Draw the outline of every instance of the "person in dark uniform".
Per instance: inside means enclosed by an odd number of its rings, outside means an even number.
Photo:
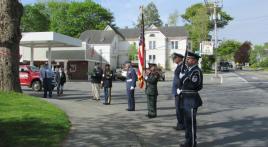
[[[197,109],[202,105],[202,101],[200,96],[198,92],[199,91],[203,88],[203,75],[201,70],[198,66],[198,60],[200,56],[194,53],[190,52],[188,52],[187,61],[187,65],[188,67],[185,73],[181,72],[180,75],[181,80],[182,84],[181,91],[183,98],[184,115],[185,119],[185,136],[186,140],[184,144],[181,145],[181,147],[195,147],[197,146],[196,137],[196,121]]]
[[[50,67],[49,66],[47,62],[46,61],[43,67],[43,68],[40,69],[41,79],[43,83],[44,93],[43,97],[46,98],[47,98],[47,91],[49,94],[49,98],[52,98],[52,82],[54,74],[54,73]]]
[[[64,70],[64,68],[60,67],[56,69],[56,75],[55,79],[57,84],[57,95],[59,96],[63,94],[63,89],[64,85],[66,82],[66,76]]]
[[[105,67],[102,77],[102,83],[101,81],[102,86],[104,89],[104,103],[102,104],[106,105],[109,105],[111,102],[111,93],[112,83],[113,73],[111,69],[110,70],[110,65],[108,64],[106,64]]]
[[[149,70],[146,71],[145,76],[146,85],[145,90],[147,97],[147,103],[148,111],[148,115],[145,115],[149,118],[155,118],[157,115],[157,99],[158,93],[157,84],[160,76],[158,72],[157,73],[157,68],[156,64],[149,64]]]
[[[126,62],[125,63],[125,67],[127,71],[126,82],[126,90],[128,97],[128,108],[125,110],[130,111],[135,111],[135,102],[134,93],[136,85],[137,77],[136,71],[132,68],[131,63],[132,62],[128,61]]]
[[[174,52],[172,58],[173,58],[173,62],[177,65],[175,71],[174,70],[174,75],[172,89],[172,94],[174,95],[175,99],[176,114],[177,120],[177,125],[173,128],[177,130],[181,130],[185,129],[184,123],[183,108],[182,96],[179,89],[181,83],[179,77],[180,73],[182,69],[182,65],[183,57],[185,57],[181,54],[176,52]]]

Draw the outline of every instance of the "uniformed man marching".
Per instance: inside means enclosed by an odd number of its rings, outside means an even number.
[[[145,76],[146,85],[145,90],[147,97],[148,115],[145,115],[149,118],[155,118],[157,115],[157,99],[158,93],[157,84],[160,76],[158,72],[157,73],[157,68],[156,64],[149,64],[149,70],[146,71]]]
[[[186,72],[184,73],[180,73],[180,76],[182,84],[181,91],[183,99],[184,114],[185,122],[185,139],[186,137],[185,143],[180,146],[182,147],[195,147],[197,146],[196,137],[196,121],[197,109],[202,105],[202,101],[200,96],[198,92],[202,89],[203,85],[203,77],[201,69],[198,66],[198,59],[201,57],[191,52],[188,52],[187,61],[187,65],[188,67]]]
[[[132,62],[129,61],[125,62],[125,67],[127,71],[126,82],[126,90],[128,98],[128,108],[125,110],[130,111],[135,111],[135,102],[134,93],[136,85],[137,77],[137,75],[134,69],[132,68],[131,63]]]
[[[172,58],[173,58],[173,62],[177,65],[175,71],[174,70],[174,75],[172,89],[172,93],[175,98],[176,115],[177,119],[177,125],[173,128],[177,130],[181,130],[185,129],[184,123],[183,108],[182,95],[176,91],[179,89],[179,88],[181,84],[179,77],[180,74],[182,69],[183,59],[184,56],[182,54],[175,52],[174,51]]]

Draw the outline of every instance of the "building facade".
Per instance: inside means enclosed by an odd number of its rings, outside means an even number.
[[[66,70],[70,79],[77,80],[86,80],[90,78],[90,73],[94,67],[94,63],[97,62],[102,63],[102,66],[107,63],[111,65],[112,69],[120,68],[123,63],[129,59],[128,54],[131,45],[135,45],[138,49],[140,30],[137,28],[131,28],[117,29],[108,25],[104,30],[89,30],[82,32],[79,39],[83,42],[81,47],[63,47],[51,48],[51,57],[53,65],[62,65]],[[175,69],[170,56],[176,50],[184,54],[185,51],[189,43],[188,34],[184,27],[176,26],[168,27],[170,26],[158,27],[153,25],[145,30],[145,41],[146,63],[155,63],[164,69],[169,70]],[[48,60],[48,48],[36,48],[33,55],[34,65],[39,66]],[[20,46],[21,62],[29,62],[31,58],[31,49],[26,47]]]

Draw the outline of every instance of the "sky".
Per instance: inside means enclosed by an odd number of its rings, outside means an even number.
[[[267,9],[268,4],[268,0],[223,0],[222,6],[224,11],[225,11],[235,19],[231,22],[224,28],[219,30],[218,35],[220,40],[225,40],[234,39],[242,42],[246,41],[250,41],[254,44],[262,44],[268,41],[268,13]],[[153,1],[156,5],[159,11],[160,17],[164,24],[167,23],[168,18],[169,14],[175,11],[179,11],[179,14],[183,14],[187,8],[196,3],[205,2],[202,0],[93,0],[100,4],[104,7],[110,10],[113,14],[115,18],[115,22],[117,26],[122,27],[128,26],[130,29],[137,20],[139,13],[139,7],[142,5],[146,5],[150,2]],[[24,4],[29,4],[34,3],[38,0],[20,0]],[[184,25],[183,21],[180,17],[178,25]]]

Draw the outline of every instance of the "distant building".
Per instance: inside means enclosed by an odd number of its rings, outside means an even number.
[[[86,80],[90,78],[89,74],[92,70],[96,61],[103,64],[109,63],[113,69],[120,68],[123,63],[128,60],[128,56],[130,45],[135,45],[138,49],[140,32],[139,28],[123,28],[117,29],[108,25],[104,30],[89,30],[82,32],[79,38],[82,42],[82,47],[69,47],[51,48],[51,58],[53,64],[65,66],[65,68],[68,73],[70,79],[77,80]],[[155,63],[165,69],[169,70],[174,68],[170,56],[175,50],[179,50],[183,55],[189,42],[188,38],[188,34],[185,28],[180,26],[172,26],[155,27],[153,24],[151,27],[145,30],[146,63]],[[48,49],[44,48],[38,48],[40,49],[35,49],[33,57],[34,61],[34,65],[39,66],[48,60]],[[31,52],[30,48],[20,46],[21,62],[29,63],[31,56]]]

